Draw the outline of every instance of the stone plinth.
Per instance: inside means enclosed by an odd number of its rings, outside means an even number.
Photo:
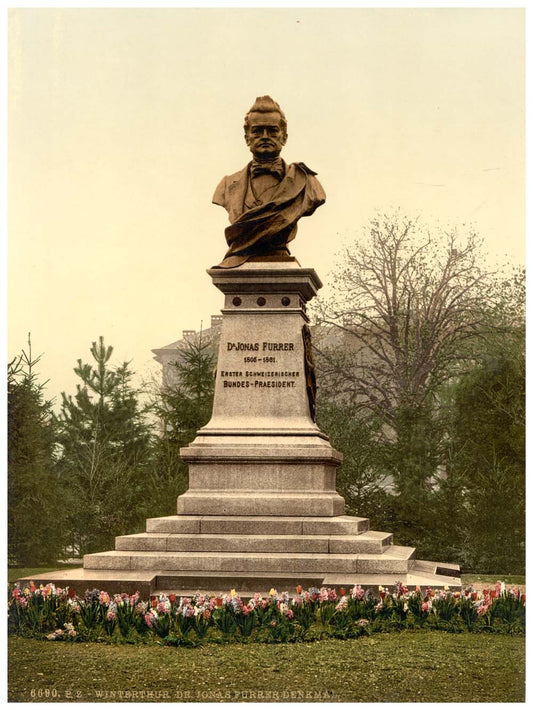
[[[33,579],[71,586],[80,594],[87,588],[148,593],[171,591],[192,594],[198,589],[220,593],[234,588],[240,593],[315,586],[348,587],[359,584],[371,587],[394,585],[399,579],[404,585],[460,586],[459,566],[416,561],[414,548],[394,545],[391,533],[372,531],[368,519],[344,515],[344,500],[335,490],[336,469],[343,459],[314,421],[314,379],[307,328],[306,304],[322,285],[314,270],[301,268],[294,258],[281,261],[249,262],[235,269],[213,269],[208,272],[225,298],[212,418],[191,444],[180,452],[189,465],[189,490],[178,498],[177,515],[147,520],[145,533],[117,537],[114,551],[85,555],[83,569],[37,575]]]
[[[307,325],[306,304],[322,285],[314,270],[301,268],[294,259],[269,262],[249,262],[236,269],[211,269],[209,273],[215,285],[225,296],[212,418],[189,446],[181,451],[182,458],[189,463],[189,490],[178,499],[178,514],[215,515],[335,516],[344,514],[344,501],[335,491],[336,468],[343,459],[313,421],[313,375],[306,335]]]

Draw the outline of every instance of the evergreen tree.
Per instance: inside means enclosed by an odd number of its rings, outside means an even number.
[[[454,404],[451,441],[453,448],[449,469],[452,480],[459,483],[463,507],[456,511],[461,523],[463,556],[466,566],[481,573],[524,573],[525,560],[525,371],[523,358],[491,357],[462,378],[454,388]]]
[[[317,422],[321,430],[327,433],[334,448],[343,454],[343,462],[337,472],[336,481],[336,489],[346,502],[347,514],[357,516],[371,514],[373,529],[386,529],[391,520],[394,497],[387,491],[393,483],[384,462],[386,451],[386,444],[381,433],[381,422],[375,417],[365,418],[353,403],[332,398],[327,390],[319,386],[317,390]]]
[[[175,513],[177,496],[183,493],[188,487],[188,468],[181,458],[179,452],[182,447],[186,447],[195,437],[198,430],[209,421],[212,411],[214,391],[216,357],[213,343],[200,335],[185,342],[183,346],[177,350],[176,360],[173,364],[175,375],[169,379],[174,383],[162,389],[158,389],[152,408],[160,423],[160,435],[154,442],[154,456],[151,475],[151,489],[154,493],[152,499],[158,515]]]
[[[62,521],[65,508],[54,466],[54,429],[51,417],[51,402],[44,397],[44,385],[38,382],[35,368],[41,357],[32,358],[30,338],[29,348],[9,363],[8,370],[8,552],[10,564],[22,566],[54,564],[63,553],[63,528]]]
[[[62,393],[61,411],[56,419],[60,452],[58,465],[69,500],[68,516],[71,546],[80,554],[113,547],[114,536],[142,529],[149,507],[146,486],[150,454],[150,433],[139,406],[138,395],[131,382],[132,376],[128,362],[112,369],[109,363],[114,348],[105,346],[102,336],[98,343],[93,341],[91,351],[95,363],[83,363],[81,358],[74,370],[81,380],[74,397]]]

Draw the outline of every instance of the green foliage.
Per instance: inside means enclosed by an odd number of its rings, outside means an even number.
[[[176,498],[186,490],[188,485],[188,468],[179,455],[180,449],[186,446],[194,439],[199,428],[205,425],[211,416],[214,392],[215,355],[212,342],[201,338],[187,340],[177,351],[174,376],[170,378],[172,383],[160,391],[159,386],[151,407],[160,424],[160,435],[153,440],[152,466],[150,471],[151,489],[151,515],[167,515],[175,511]]]
[[[366,238],[346,249],[333,280],[333,297],[318,306],[316,350],[319,422],[346,459],[338,475],[339,490],[347,499],[349,512],[370,517],[375,525],[394,530],[396,542],[417,547],[417,556],[449,560],[478,571],[524,571],[524,378],[525,282],[523,270],[495,275],[484,268],[479,237],[466,229],[441,232],[427,228],[398,214],[372,219]]]
[[[82,381],[74,397],[62,394],[61,410],[55,421],[60,452],[57,465],[63,483],[68,510],[68,526],[71,546],[80,554],[112,547],[115,535],[134,531],[142,526],[148,510],[145,487],[150,453],[150,432],[140,409],[137,392],[131,384],[132,375],[127,362],[113,369],[109,364],[113,349],[106,346],[101,336],[98,343],[92,342],[91,353],[95,362],[90,364],[79,361],[74,371]]]
[[[348,401],[341,404],[333,399],[325,388],[319,387],[317,391],[317,422],[320,428],[327,433],[334,448],[343,453],[343,463],[337,472],[336,489],[345,499],[348,514],[357,515],[364,511],[372,511],[372,521],[374,526],[379,525],[390,518],[389,501],[383,487],[387,484],[387,472],[384,465],[385,448],[381,434],[381,424],[376,417],[365,417],[357,406]]]
[[[461,525],[464,532],[465,560],[469,567],[481,573],[499,569],[511,573],[519,573],[524,569],[525,559],[525,379],[524,361],[503,356],[480,364],[454,386],[454,407],[451,436],[452,456],[448,466],[459,480],[462,506]]]
[[[51,415],[51,402],[44,398],[44,384],[39,383],[35,370],[40,358],[32,358],[30,340],[29,349],[9,363],[7,397],[8,413],[8,553],[10,562],[20,565],[38,565],[53,562],[63,553],[63,543],[62,508],[59,482],[54,467],[54,445],[55,431]]]

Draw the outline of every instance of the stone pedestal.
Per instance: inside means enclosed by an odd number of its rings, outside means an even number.
[[[314,422],[314,376],[307,329],[306,304],[322,285],[314,270],[302,268],[294,258],[279,261],[251,261],[235,269],[210,269],[209,275],[225,297],[212,419],[180,454],[189,465],[189,490],[177,499],[177,515],[147,520],[146,533],[117,537],[114,551],[85,555],[83,569],[39,575],[33,578],[73,587],[79,593],[97,586],[110,592],[139,590],[144,594],[165,590],[191,594],[197,590],[221,592],[234,588],[241,593],[315,586],[390,586],[400,579],[405,585],[460,586],[459,566],[416,561],[414,548],[394,545],[391,533],[371,531],[368,519],[344,515],[344,500],[335,491],[336,468],[343,460]]]
[[[209,271],[214,283],[225,296],[212,418],[189,447],[181,450],[182,458],[189,463],[189,490],[178,499],[178,514],[221,515],[331,516],[344,514],[344,501],[335,491],[336,468],[343,459],[313,421],[312,367],[306,335],[307,325],[306,304],[322,285],[313,269],[301,269],[294,260],[271,262],[250,262],[236,269],[213,269]]]

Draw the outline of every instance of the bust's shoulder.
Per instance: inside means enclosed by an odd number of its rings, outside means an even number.
[[[317,174],[318,173],[314,171],[308,167],[305,163],[301,162],[297,162],[292,164],[295,165],[295,166],[305,173],[312,176],[316,176]]]
[[[248,163],[245,167],[235,173],[223,177],[215,190],[212,201],[215,204],[225,207],[231,215],[235,210],[234,204],[236,198],[234,197],[245,191],[247,183]],[[242,202],[239,197],[238,201]]]
[[[238,171],[222,178],[221,183],[230,184],[236,182],[238,182],[247,177],[248,170],[249,166],[249,162],[248,164]]]

